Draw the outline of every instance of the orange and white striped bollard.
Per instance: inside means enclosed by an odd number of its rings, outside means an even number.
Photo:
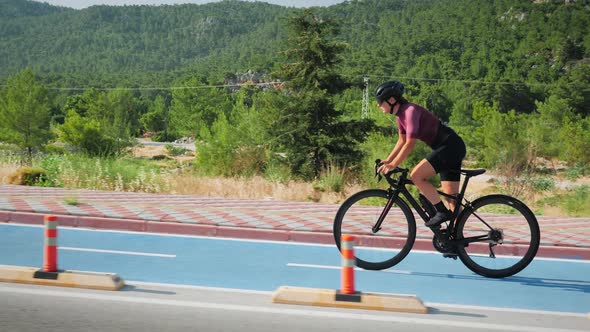
[[[354,270],[355,264],[354,246],[355,236],[348,234],[344,234],[341,238],[342,271],[341,276],[341,285],[340,294],[346,294],[348,295],[356,293],[355,288]]]
[[[45,236],[44,257],[43,272],[57,272],[57,225],[58,227],[57,217],[52,215],[48,215],[44,217],[45,227]]]

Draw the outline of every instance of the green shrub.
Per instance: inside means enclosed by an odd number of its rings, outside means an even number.
[[[262,174],[267,162],[266,153],[263,147],[259,146],[253,146],[245,145],[237,148],[233,156],[233,169],[234,175],[244,176],[248,177],[259,174]]]
[[[536,193],[555,190],[556,186],[555,180],[550,177],[536,177],[528,171],[516,177],[511,177],[500,183],[501,191],[511,196],[525,199],[534,197]]]
[[[534,178],[531,180],[532,184],[532,188],[536,191],[549,191],[555,189],[555,180],[549,177],[537,177],[539,178]]]
[[[173,156],[178,156],[185,155],[189,150],[185,148],[181,147],[176,147],[171,144],[167,144],[165,147],[167,154]]]
[[[152,137],[152,141],[159,142],[169,142],[174,141],[179,138],[180,138],[180,136],[174,132],[170,131],[160,131],[162,132],[158,132]]]
[[[371,133],[365,142],[361,145],[365,156],[361,165],[361,170],[362,175],[359,176],[359,182],[364,183],[370,186],[376,186],[377,184],[375,176],[374,167],[376,159],[383,159],[387,157],[393,148],[395,144],[396,137],[388,136],[381,133]]]
[[[248,177],[253,175],[262,174],[267,163],[267,152],[264,146],[255,143],[254,139],[247,139],[250,134],[242,127],[235,126],[221,113],[218,118],[210,129],[206,128],[202,128],[200,135],[203,141],[199,143],[196,162],[199,172],[207,175],[216,176],[220,175],[225,176],[244,176]]]
[[[566,191],[566,192],[542,199],[538,204],[559,207],[569,216],[579,217],[588,216],[590,215],[590,186],[586,185],[582,185]]]
[[[282,162],[278,159],[271,159],[266,165],[264,172],[264,177],[269,180],[273,182],[283,183],[287,183],[292,179],[292,175],[290,167],[286,163]]]
[[[19,169],[15,172],[9,176],[9,183],[18,185],[37,186],[49,186],[47,175],[45,170],[39,167],[24,167]]]
[[[200,136],[204,140],[198,146],[198,151],[196,159],[196,164],[200,173],[207,175],[216,176],[218,175],[229,176],[234,175],[233,167],[234,165],[234,154],[239,143],[239,139],[235,133],[235,128],[233,128],[224,115],[220,115],[210,129],[202,126]]]
[[[528,145],[526,135],[526,115],[517,113],[513,110],[506,113],[501,113],[498,109],[498,105],[491,106],[484,103],[479,102],[474,104],[473,119],[482,124],[473,131],[473,135],[476,139],[475,143],[478,147],[485,168],[495,168],[503,175],[507,177],[514,177],[526,170],[530,166],[532,156],[527,149]]]
[[[64,155],[54,154],[48,154],[43,156],[40,162],[41,167],[45,170],[47,178],[47,184],[53,187],[62,187],[63,185],[60,179],[61,169],[61,165],[64,159]]]
[[[105,157],[121,155],[124,150],[131,145],[130,138],[124,135],[117,136],[112,134],[111,128],[97,120],[81,116],[71,109],[67,114],[63,125],[57,126],[56,131],[61,141],[90,156],[105,156]]]
[[[314,185],[314,189],[322,191],[330,191],[340,193],[344,191],[346,182],[345,181],[345,169],[330,163],[325,167],[320,174],[319,181]]]
[[[566,173],[566,178],[569,180],[575,180],[583,176],[588,173],[588,168],[582,165],[576,165],[576,166],[569,168]]]
[[[71,154],[58,158],[59,162],[57,178],[59,182],[70,188],[83,188],[95,190],[133,191],[142,192],[160,192],[164,186],[164,182],[160,176],[160,169],[155,163],[151,163],[149,160],[126,158],[109,158],[91,157],[83,155],[75,155]]]
[[[159,155],[155,155],[150,158],[153,160],[157,160],[157,161],[161,160],[165,160],[169,159],[169,157],[165,155],[161,154],[157,154]]]

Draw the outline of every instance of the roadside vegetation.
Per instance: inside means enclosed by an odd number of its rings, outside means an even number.
[[[266,199],[304,201],[327,203],[340,203],[351,194],[365,188],[377,185],[373,181],[363,182],[349,174],[346,169],[332,166],[324,170],[315,181],[306,181],[288,176],[280,170],[269,169],[267,173],[248,177],[243,176],[227,177],[208,176],[201,174],[192,165],[193,157],[184,155],[179,157],[170,154],[163,148],[136,147],[124,157],[110,159],[72,154],[39,154],[33,158],[33,167],[22,167],[20,157],[5,150],[0,151],[0,184],[16,184],[79,189],[127,191],[150,193],[166,193],[249,199]],[[517,188],[513,182],[507,180],[495,172],[488,181],[472,181],[468,194],[473,197],[489,193],[505,193],[518,196],[529,204],[538,215],[581,216],[590,216],[590,177],[581,175],[581,170],[563,169],[549,174],[539,171],[532,177],[519,179]],[[567,183],[566,187],[559,184]]]
[[[493,176],[475,192],[493,191],[521,197],[540,214],[590,215],[588,180],[590,160],[590,48],[587,36],[590,17],[580,4],[529,3],[507,8],[508,1],[485,3],[504,15],[490,16],[484,9],[481,28],[469,21],[470,11],[457,11],[476,35],[458,33],[448,37],[412,30],[417,47],[403,47],[403,40],[391,39],[399,53],[386,64],[386,50],[371,55],[378,63],[351,51],[350,43],[379,52],[359,41],[365,39],[326,11],[292,10],[281,26],[281,49],[258,68],[265,73],[240,79],[227,68],[217,68],[208,76],[198,71],[177,77],[174,89],[148,90],[126,88],[67,90],[51,89],[51,75],[27,67],[7,77],[0,87],[0,183],[103,190],[174,193],[249,198],[268,198],[337,203],[361,188],[377,186],[372,167],[375,160],[388,155],[398,135],[393,118],[381,114],[371,99],[361,117],[363,94],[384,80],[399,79],[406,83],[408,100],[427,106],[464,138],[468,147],[467,167],[485,167]],[[194,152],[171,144],[149,156],[140,152],[136,138],[145,136],[165,143],[187,136],[194,140]],[[432,0],[424,3],[427,8],[407,7],[438,19],[441,2]],[[422,143],[402,166],[411,167],[429,151]],[[467,35],[490,44],[474,47],[474,40],[461,39]],[[482,49],[482,53],[456,53],[459,49]],[[120,10],[104,6],[105,14]],[[549,19],[556,29],[546,29]],[[239,2],[229,2],[224,5],[240,6]],[[398,29],[422,26],[409,24]],[[360,80],[366,72],[370,80]]]

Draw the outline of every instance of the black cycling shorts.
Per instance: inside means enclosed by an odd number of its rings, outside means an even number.
[[[445,128],[451,131],[444,141],[432,147],[433,150],[426,158],[433,167],[436,172],[440,174],[441,181],[460,181],[460,173],[462,162],[466,154],[466,148],[464,143],[460,136],[459,136],[449,128]]]

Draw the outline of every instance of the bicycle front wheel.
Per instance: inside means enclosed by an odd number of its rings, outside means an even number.
[[[523,203],[515,198],[503,195],[491,195],[477,199],[465,210],[457,224],[457,240],[464,245],[459,245],[457,249],[459,257],[466,266],[474,272],[487,277],[502,278],[513,275],[521,271],[532,261],[536,254],[540,243],[540,232],[537,220],[531,210]]]
[[[413,246],[416,234],[416,226],[414,217],[408,205],[399,197],[393,198],[391,206],[387,206],[389,199],[389,194],[386,190],[370,189],[358,193],[352,196],[343,203],[339,209],[334,220],[333,231],[336,244],[340,251],[341,245],[341,235],[346,234],[355,235],[355,242],[354,251],[356,258],[356,265],[361,268],[369,270],[380,270],[389,268],[400,262],[409,252]],[[378,231],[374,232],[373,229],[384,210],[388,210]]]

